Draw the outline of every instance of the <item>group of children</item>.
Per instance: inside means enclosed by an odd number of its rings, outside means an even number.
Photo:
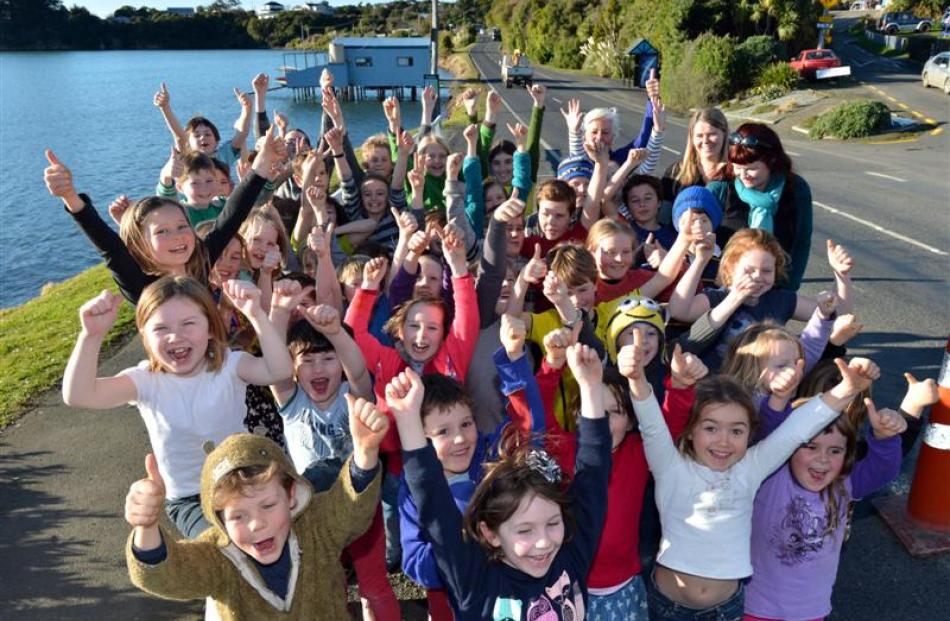
[[[203,116],[179,125],[164,84],[154,99],[174,139],[154,196],[109,205],[118,233],[101,217],[51,150],[45,181],[103,257],[122,295],[104,292],[80,308],[81,330],[62,382],[65,403],[94,410],[136,404],[153,449],[126,499],[126,520],[134,527],[125,552],[132,583],[162,598],[207,599],[209,619],[346,619],[346,565],[354,567],[365,619],[396,620],[402,615],[386,573],[399,567],[426,591],[430,619],[553,620],[817,619],[827,616],[851,504],[894,479],[937,387],[911,378],[900,411],[876,407],[869,394],[881,370],[867,358],[844,359],[844,344],[859,331],[851,285],[852,259],[845,247],[826,241],[835,290],[811,299],[789,287],[787,250],[767,225],[721,230],[732,215],[722,196],[704,187],[732,174],[711,155],[733,137],[702,120],[691,122],[690,144],[675,185],[653,176],[663,139],[665,113],[655,78],[648,83],[649,106],[637,139],[620,147],[620,120],[613,109],[563,110],[570,149],[555,178],[537,182],[538,155],[546,92],[540,83],[527,88],[534,103],[530,126],[508,126],[513,141],[495,139],[500,96],[489,92],[483,121],[477,119],[477,91],[460,96],[471,123],[462,133],[466,153],[453,153],[432,118],[437,93],[424,90],[419,131],[406,130],[396,98],[384,101],[387,130],[353,149],[329,73],[323,74],[321,134],[313,139],[278,113],[272,126],[265,108],[268,78],[255,77],[230,142]],[[133,304],[147,359],[112,377],[98,376],[100,348],[124,298]],[[792,319],[807,323],[799,334],[784,327]],[[251,151],[245,144],[252,120],[257,138]]]

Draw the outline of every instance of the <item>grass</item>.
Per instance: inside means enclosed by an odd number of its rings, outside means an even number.
[[[854,37],[854,43],[863,49],[873,54],[883,56],[888,58],[905,59],[909,58],[908,54],[906,50],[896,50],[888,48],[884,45],[873,41],[862,36]]]
[[[484,96],[487,90],[480,82],[480,73],[472,61],[468,52],[469,46],[461,51],[449,55],[440,62],[440,66],[451,71],[458,81],[453,83],[451,100],[448,105],[448,113],[442,124],[443,128],[463,128],[469,123],[460,95],[467,88],[474,87],[481,91],[479,95],[479,110],[484,109]]]
[[[778,106],[774,104],[766,104],[760,105],[753,109],[752,112],[754,114],[765,114],[773,112],[777,110]]]
[[[105,288],[115,289],[109,272],[101,265],[85,271],[68,280],[45,287],[41,295],[17,307],[0,310],[0,430],[15,421],[38,395],[59,383],[79,329],[78,308]],[[124,303],[115,326],[106,339],[105,345],[115,345],[134,331],[133,308]]]

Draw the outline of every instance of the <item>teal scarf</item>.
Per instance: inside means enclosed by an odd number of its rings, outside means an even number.
[[[764,191],[746,187],[738,178],[734,180],[734,186],[740,199],[749,205],[750,209],[748,219],[748,227],[753,228],[759,228],[773,233],[774,225],[773,219],[778,208],[779,200],[782,194],[786,180],[784,174],[771,175]]]

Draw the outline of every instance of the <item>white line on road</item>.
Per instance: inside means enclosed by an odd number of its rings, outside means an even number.
[[[682,155],[682,153],[681,152],[671,148],[664,145],[661,148],[666,151],[673,153],[677,155]]]
[[[802,154],[796,152],[785,149],[785,153],[793,156],[798,157]]]
[[[560,104],[563,103],[562,100],[559,99],[555,97],[552,97],[552,100]]]
[[[910,244],[937,255],[942,256],[948,256],[950,253],[922,243],[912,238],[896,233],[878,225],[821,202],[813,200],[813,204],[832,213],[843,217],[868,227],[878,232]]]
[[[901,178],[881,173],[870,171],[865,171],[865,174],[891,180],[902,183],[906,183],[906,180]]]

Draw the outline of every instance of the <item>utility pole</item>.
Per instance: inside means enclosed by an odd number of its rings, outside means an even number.
[[[430,74],[438,74],[438,0],[432,0],[431,5],[431,19],[430,42]]]

